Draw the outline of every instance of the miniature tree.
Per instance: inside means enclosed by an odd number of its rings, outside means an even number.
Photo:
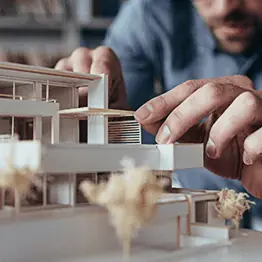
[[[108,210],[112,224],[116,231],[117,235],[122,242],[124,255],[128,256],[130,255],[131,241],[134,236],[142,226],[149,222],[153,217],[156,211],[156,206],[158,198],[160,197],[166,184],[166,179],[158,179],[148,168],[144,167],[135,168],[132,160],[126,159],[122,162],[124,169],[123,174],[112,174],[108,182],[99,184],[98,185],[88,181],[85,181],[79,186],[85,196],[89,201],[102,206]]]
[[[243,217],[243,214],[248,210],[250,209],[252,204],[256,203],[246,199],[250,196],[247,194],[242,192],[238,193],[231,189],[222,189],[218,194],[218,198],[215,205],[215,208],[218,213],[218,216],[223,219],[231,220],[238,231],[239,227],[240,221]]]

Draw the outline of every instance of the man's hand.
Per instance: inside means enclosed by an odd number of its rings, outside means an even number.
[[[120,63],[117,57],[113,51],[109,47],[101,46],[93,50],[86,48],[78,48],[72,53],[70,57],[64,58],[62,59],[56,64],[55,69],[62,70],[85,73],[96,74],[107,74],[109,79],[109,107],[119,109],[128,109],[127,99],[123,77]],[[87,93],[88,91],[86,87],[84,87],[79,89],[80,101],[80,106],[86,106],[87,102]]]
[[[262,198],[262,95],[254,89],[252,82],[248,78],[241,76],[233,76],[210,79],[188,81],[176,87],[170,91],[151,100],[137,110],[135,117],[149,133],[156,134],[156,142],[165,144],[177,142],[196,143],[203,143],[206,145],[205,150],[205,167],[218,175],[229,178],[238,179],[242,181],[244,187],[252,194],[257,197]],[[199,122],[208,116],[208,120]]]

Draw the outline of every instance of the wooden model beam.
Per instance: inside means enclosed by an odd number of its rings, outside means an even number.
[[[134,111],[121,110],[113,109],[93,108],[86,107],[82,107],[80,108],[76,108],[60,110],[59,113],[61,117],[70,118],[85,119],[89,117],[90,116],[97,116],[102,115],[100,116],[117,117],[123,117],[134,116]]]

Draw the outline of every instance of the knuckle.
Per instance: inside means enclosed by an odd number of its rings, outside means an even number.
[[[168,113],[168,105],[166,100],[164,96],[165,95],[161,95],[157,97],[152,99],[150,102],[150,104],[153,108],[155,112],[156,111],[161,112],[161,114],[166,113]]]
[[[95,51],[96,52],[102,53],[100,54],[103,56],[107,56],[105,57],[111,56],[115,53],[114,52],[110,47],[106,46],[100,46],[96,48]]]
[[[67,58],[63,58],[59,60],[58,60],[55,66],[55,68],[60,69],[58,68],[62,68],[66,65],[67,59]]]
[[[208,102],[209,100],[211,103],[215,103],[221,101],[221,99],[225,94],[224,86],[219,84],[211,83],[207,83],[209,84],[204,85],[202,89],[206,91],[202,93],[204,93]]]
[[[74,60],[75,57],[76,59],[80,57],[84,57],[82,58],[90,56],[90,54],[91,50],[87,48],[83,47],[80,47],[76,49],[72,52],[71,56]]]
[[[234,75],[232,76],[234,80],[235,80],[239,83],[242,83],[240,84],[245,86],[245,87],[254,89],[254,85],[252,80],[246,76],[242,75]]]
[[[122,67],[117,55],[116,54],[110,47],[106,46],[98,46],[94,51],[93,59],[95,62],[97,66],[105,68],[105,70],[109,71],[108,70],[116,72],[122,72]],[[122,75],[122,74],[123,73],[119,74]]]
[[[94,54],[93,58],[95,62],[96,65],[100,67],[111,68],[113,63],[114,65],[117,60],[117,59],[113,52],[111,48],[104,46],[99,46],[94,50]]]
[[[173,110],[170,115],[169,121],[171,121],[171,122],[175,121],[175,123],[182,123],[184,118],[183,119],[183,115],[181,111],[177,108],[178,109]]]
[[[251,92],[245,92],[240,95],[240,99],[243,104],[243,105],[246,109],[251,111],[252,112],[256,111],[258,109],[259,103],[259,102],[256,96]]]
[[[94,61],[96,66],[96,67],[103,68],[105,71],[105,68],[107,73],[107,69],[111,69],[112,61],[109,59],[105,57],[101,56],[100,56]]]
[[[189,91],[193,93],[198,85],[198,80],[188,80],[184,82],[184,84],[189,90]]]

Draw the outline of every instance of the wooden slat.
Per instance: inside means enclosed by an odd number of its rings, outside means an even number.
[[[128,143],[139,144],[141,143],[141,131],[140,124],[134,120],[124,120],[126,121],[109,122],[108,127],[108,139],[109,143],[130,144]]]
[[[105,116],[117,117],[124,116],[133,116],[135,112],[131,111],[123,110],[112,109],[92,108],[84,107],[80,107],[82,108],[76,108],[60,110],[59,112],[60,116],[64,117],[73,118],[84,118],[82,117],[88,118],[88,116],[100,116],[98,115]]]
[[[101,79],[101,77],[97,75],[92,75],[88,74],[78,73],[67,71],[58,70],[42,67],[38,67],[13,63],[5,62],[0,62],[0,70],[6,70],[23,72],[28,73],[33,73],[45,75],[61,77],[67,77],[85,80],[90,80],[92,81],[97,79]]]

